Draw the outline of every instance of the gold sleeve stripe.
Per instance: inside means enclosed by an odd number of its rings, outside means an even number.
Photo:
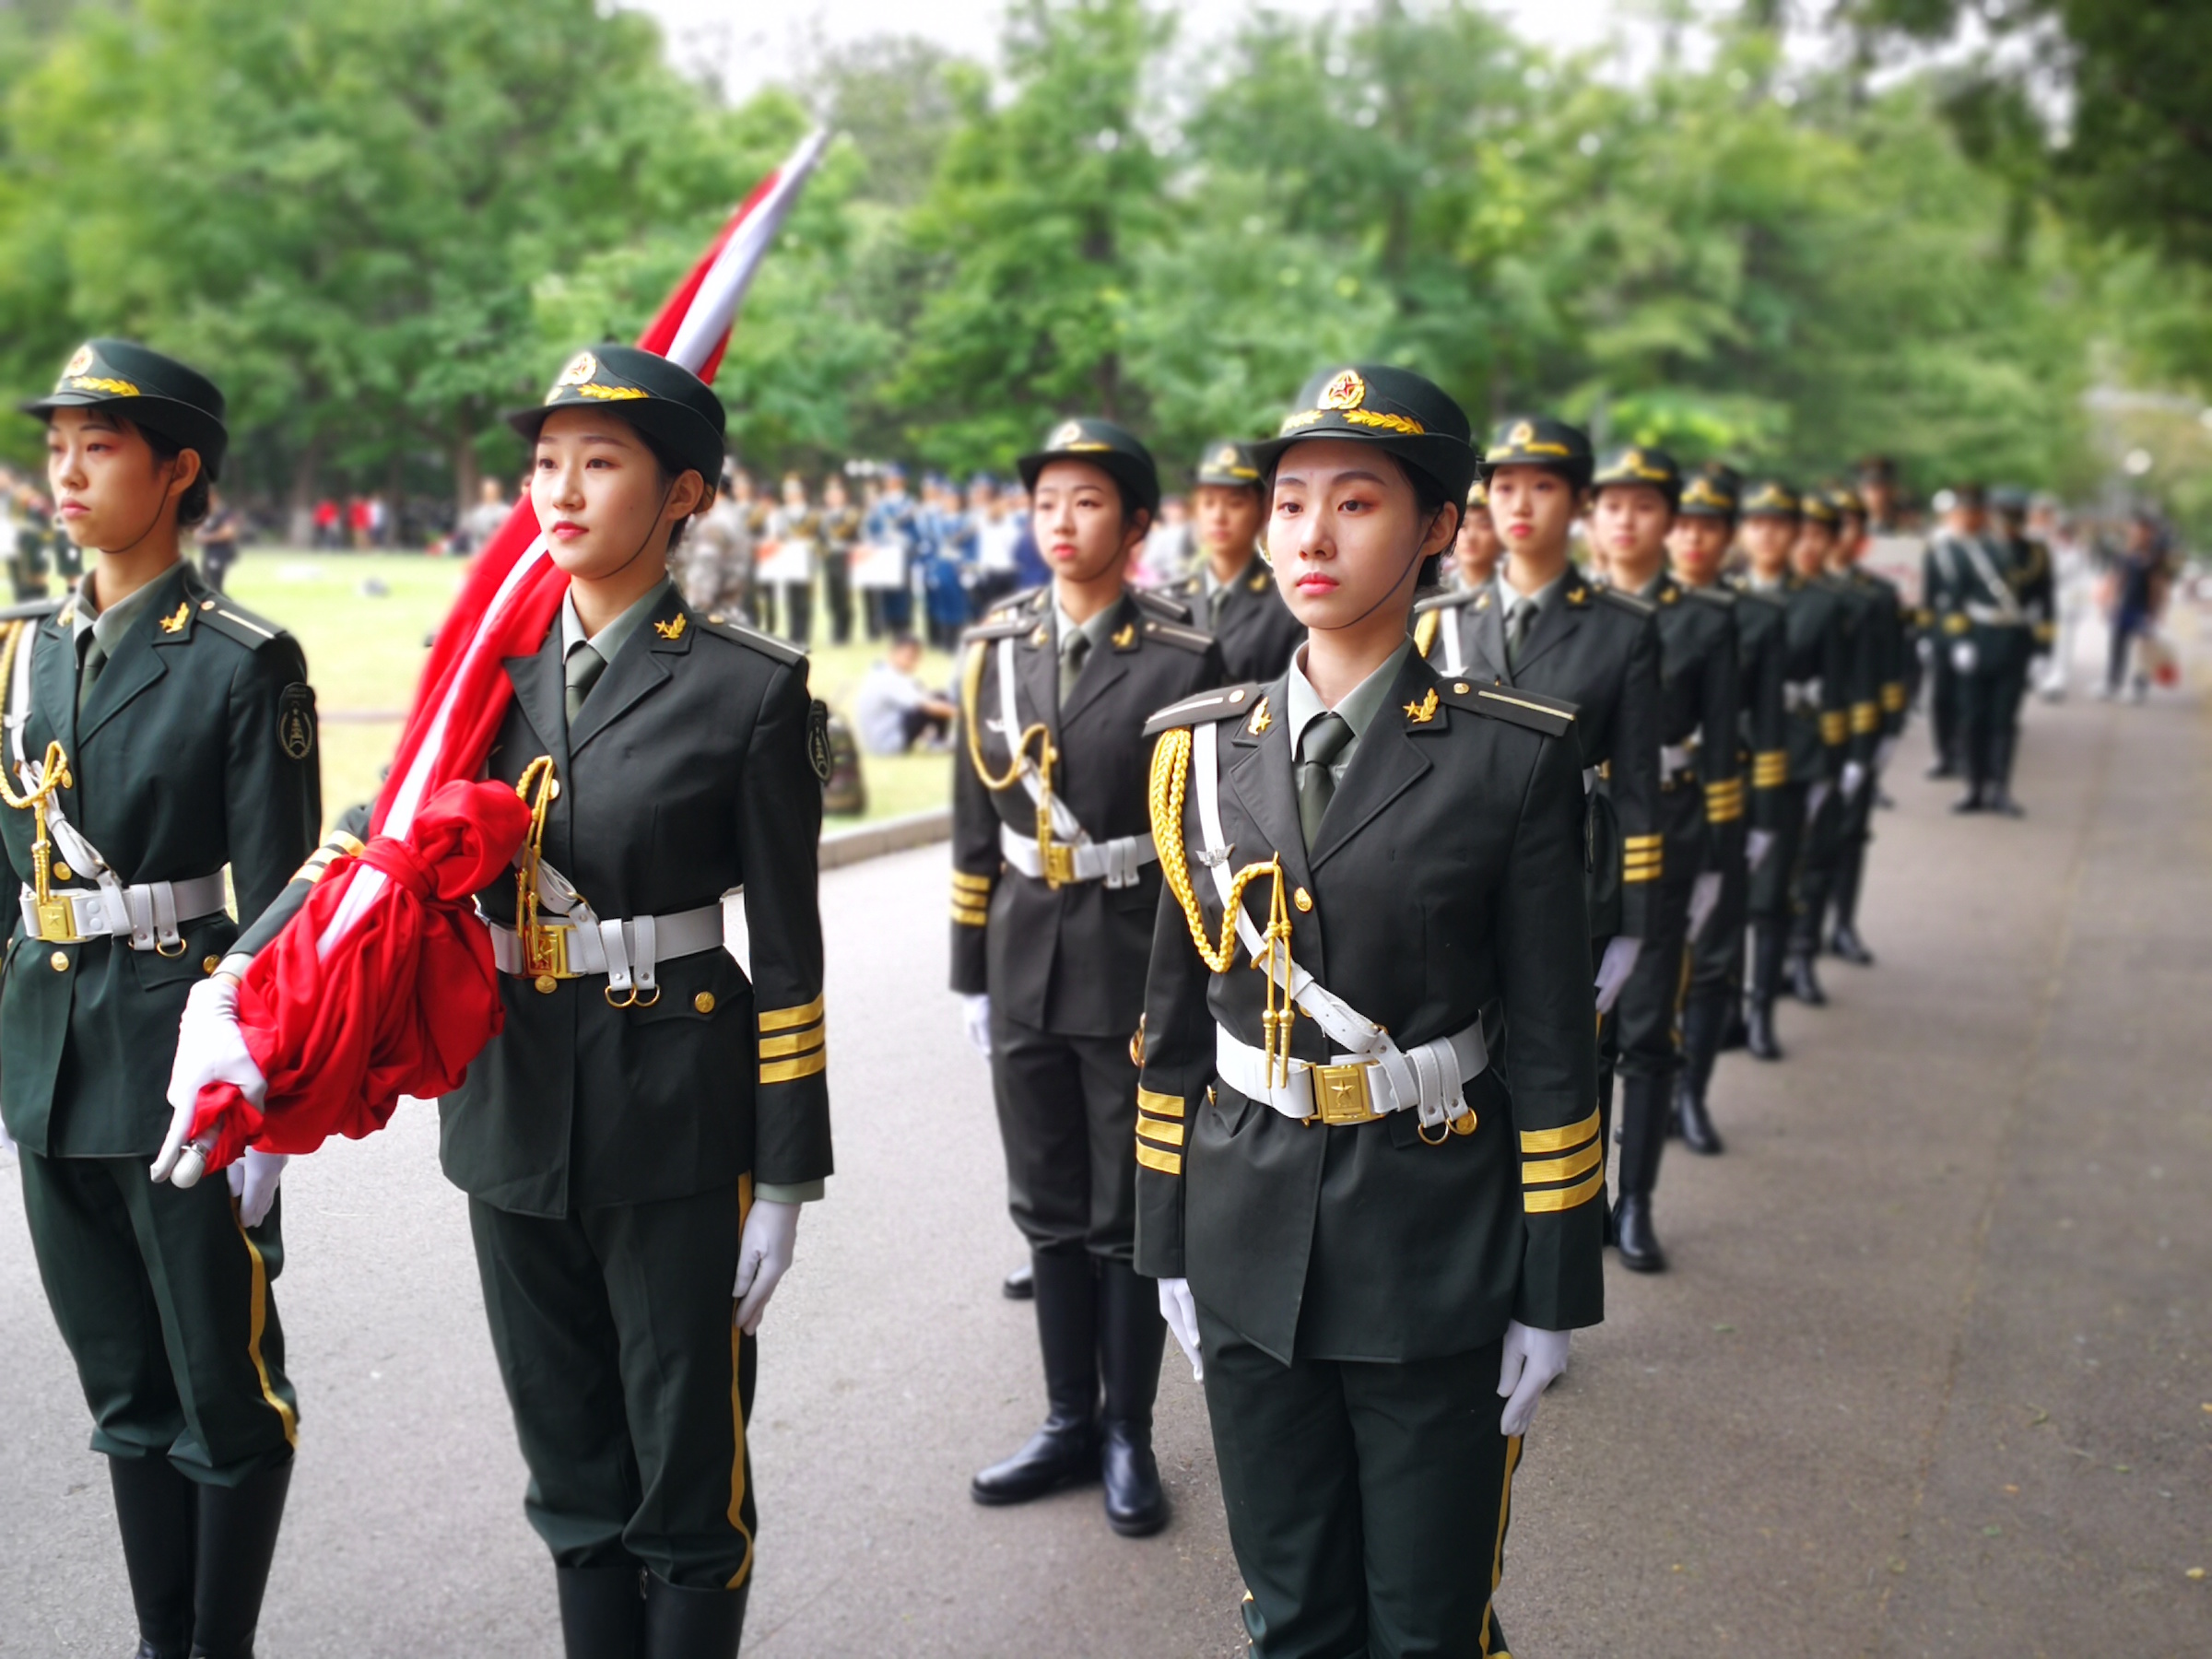
[[[1877,731],[1880,721],[1880,710],[1876,702],[1870,700],[1853,705],[1850,713],[1850,724],[1852,732],[1863,735]]]
[[[1182,1172],[1182,1158],[1180,1154],[1162,1150],[1152,1147],[1140,1140],[1135,1145],[1136,1161],[1141,1165],[1170,1175],[1180,1176]]]
[[[797,1053],[822,1046],[825,1041],[825,1024],[818,1024],[805,1030],[784,1035],[762,1038],[759,1044],[759,1053],[763,1059]]]
[[[761,1064],[759,1081],[764,1085],[794,1080],[826,1070],[827,1055],[826,1048],[792,1059]]]
[[[1159,1116],[1180,1119],[1185,1117],[1185,1104],[1181,1097],[1139,1087],[1137,1094],[1137,1105],[1141,1110]]]
[[[1166,1122],[1141,1116],[1136,1121],[1136,1133],[1140,1138],[1156,1142],[1165,1146],[1181,1147],[1184,1142],[1185,1125],[1178,1122]]]
[[[1641,849],[1631,849],[1625,853],[1623,863],[1631,867],[1642,865],[1657,865],[1662,860],[1665,853],[1662,846]]]
[[[758,1028],[762,1033],[818,1023],[823,1017],[825,997],[818,994],[810,1003],[798,1006],[761,1011],[758,1017]]]
[[[1557,1153],[1577,1146],[1597,1135],[1600,1126],[1600,1115],[1594,1109],[1588,1117],[1573,1124],[1555,1129],[1523,1131],[1520,1135],[1521,1149],[1524,1155]]]
[[[1527,1185],[1563,1181],[1581,1175],[1603,1160],[1603,1147],[1594,1140],[1579,1151],[1558,1159],[1524,1163],[1523,1181]]]
[[[1727,823],[1740,820],[1744,814],[1743,803],[1740,796],[1733,796],[1724,803],[1708,802],[1707,821],[1712,824]]]
[[[1524,1191],[1524,1212],[1529,1214],[1558,1213],[1576,1207],[1594,1197],[1602,1191],[1605,1177],[1601,1170],[1578,1185],[1570,1188]]]
[[[960,924],[981,928],[986,926],[989,919],[987,911],[965,907],[957,902],[952,905],[950,912],[953,920]]]
[[[992,877],[972,875],[956,869],[950,874],[954,889],[988,893],[994,884]]]
[[[1660,866],[1655,864],[1647,867],[1633,867],[1624,870],[1622,879],[1624,885],[1643,883],[1659,878],[1662,873]]]
[[[1832,746],[1844,742],[1848,735],[1848,718],[1845,712],[1839,711],[1822,712],[1819,718],[1819,731],[1823,743]]]
[[[1625,850],[1631,857],[1641,852],[1656,853],[1664,845],[1664,834],[1627,835],[1623,843]]]
[[[1900,682],[1888,682],[1881,688],[1880,702],[1886,712],[1901,712],[1907,705],[1905,686]]]

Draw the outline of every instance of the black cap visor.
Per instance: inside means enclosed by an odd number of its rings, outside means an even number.
[[[534,444],[548,416],[572,409],[590,409],[618,418],[629,424],[679,469],[697,470],[711,491],[717,487],[726,460],[723,438],[703,417],[672,399],[641,397],[614,400],[600,404],[568,403],[512,410],[503,418],[527,442]]]
[[[1039,477],[1046,466],[1055,461],[1073,461],[1095,465],[1115,479],[1136,508],[1156,515],[1159,503],[1159,491],[1156,469],[1135,457],[1101,445],[1097,449],[1044,451],[1020,456],[1016,465],[1026,491],[1033,492]]]
[[[199,454],[204,477],[217,482],[227,450],[227,429],[204,410],[176,399],[146,395],[120,396],[89,392],[60,391],[18,405],[19,411],[46,422],[57,409],[102,407],[144,430],[153,432],[181,449],[191,449]]]

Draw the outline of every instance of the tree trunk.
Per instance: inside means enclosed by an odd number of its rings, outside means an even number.
[[[481,465],[473,438],[473,429],[465,413],[458,426],[453,452],[456,525],[476,504],[480,488]]]
[[[295,463],[288,496],[287,542],[291,547],[305,548],[312,546],[314,497],[322,446],[320,439],[310,441],[300,452]]]

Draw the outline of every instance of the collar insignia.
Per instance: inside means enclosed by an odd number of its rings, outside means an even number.
[[[1248,735],[1258,736],[1269,729],[1273,723],[1267,700],[1263,698],[1251,717],[1246,727]]]
[[[1486,591],[1477,595],[1474,602],[1474,607],[1477,610],[1483,610],[1488,608],[1491,601],[1491,594]]]
[[[185,627],[190,614],[190,602],[181,602],[176,611],[172,614],[160,618],[159,626],[164,632],[172,635],[182,632]]]
[[[1439,699],[1435,687],[1430,687],[1422,701],[1404,705],[1409,723],[1416,724],[1426,724],[1434,721],[1439,706]]]
[[[1571,605],[1580,606],[1586,602],[1588,595],[1587,588],[1578,585],[1569,591],[1565,596],[1568,603]]]
[[[1249,580],[1247,584],[1250,590],[1256,593],[1265,591],[1270,584],[1270,578],[1265,571],[1254,573]]]
[[[1118,650],[1128,650],[1134,645],[1135,639],[1135,625],[1132,622],[1125,625],[1111,636],[1111,642]]]
[[[656,620],[653,625],[656,632],[665,640],[673,641],[681,638],[687,629],[688,614],[680,611],[671,621]]]

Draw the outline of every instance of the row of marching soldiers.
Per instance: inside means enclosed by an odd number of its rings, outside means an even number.
[[[1576,1328],[1602,1316],[1602,1248],[1642,1272],[1665,1267],[1653,1199],[1669,1135],[1701,1155],[1723,1150],[1706,1100],[1717,1053],[1736,1042],[1777,1061],[1776,997],[1821,1002],[1816,956],[1871,961],[1854,926],[1872,806],[1908,706],[1909,615],[1893,585],[1857,568],[1866,514],[1849,490],[1806,492],[1632,446],[1598,460],[1582,429],[1546,417],[1506,420],[1478,454],[1456,405],[1413,373],[1363,365],[1315,379],[1272,441],[1208,444],[1196,469],[1197,573],[1163,593],[1125,581],[1160,490],[1150,453],[1111,421],[1067,420],[1020,466],[1053,583],[1008,600],[967,636],[956,785],[951,972],[972,1044],[990,1060],[1014,1218],[1032,1253],[1007,1292],[1034,1297],[1049,1412],[1031,1439],[972,1480],[977,1501],[1006,1504],[1096,1479],[1115,1532],[1148,1534],[1169,1518],[1149,1436],[1165,1322],[1205,1383],[1254,1652],[1504,1652],[1492,1606],[1521,1438]],[[1351,578],[1352,550],[1403,477],[1429,534],[1372,593]],[[1383,629],[1348,686],[1344,641]],[[1465,1571],[1468,1538],[1496,1539],[1488,1574]],[[1607,1147],[1618,1140],[1617,1197],[1606,1201]]]

